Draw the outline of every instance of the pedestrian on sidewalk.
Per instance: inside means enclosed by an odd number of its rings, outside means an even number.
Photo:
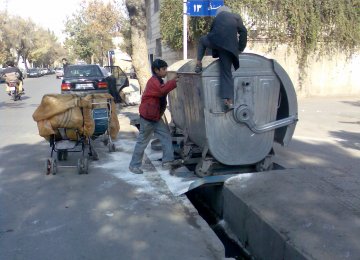
[[[202,70],[202,60],[205,54],[206,48],[212,49],[212,56],[215,58],[219,57],[220,73],[220,96],[224,101],[225,109],[229,110],[233,109],[234,89],[234,83],[231,70],[232,64],[236,71],[239,67],[239,53],[245,49],[247,42],[247,31],[240,16],[240,15],[231,12],[230,8],[226,6],[222,6],[217,9],[215,18],[211,26],[210,32],[206,35],[201,37],[199,40],[198,47],[197,60],[195,72],[199,74]]]
[[[167,94],[172,90],[176,88],[177,78],[164,83],[163,79],[167,74],[167,63],[163,60],[157,59],[153,61],[151,68],[153,76],[147,82],[146,87],[142,96],[141,103],[139,107],[140,119],[140,128],[133,154],[129,167],[130,171],[136,174],[142,174],[143,172],[141,168],[144,152],[151,139],[153,134],[160,140],[163,152],[162,161],[162,166],[169,169],[172,165],[179,164],[178,160],[174,160],[174,152],[172,142],[172,138],[168,127],[162,118],[167,106]]]

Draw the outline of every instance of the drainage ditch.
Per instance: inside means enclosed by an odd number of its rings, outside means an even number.
[[[223,198],[222,194],[223,186],[219,184],[220,185],[202,186],[186,193],[188,198],[197,210],[200,216],[205,220],[215,233],[224,245],[225,251],[225,257],[233,258],[239,260],[243,260],[254,259],[248,251],[244,248],[240,242],[233,238],[226,229],[224,225],[224,221],[222,220],[223,204]]]

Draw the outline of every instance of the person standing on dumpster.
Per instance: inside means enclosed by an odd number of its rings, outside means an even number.
[[[239,14],[232,13],[229,7],[225,6],[222,6],[217,9],[215,18],[212,23],[210,31],[207,35],[203,36],[199,39],[198,47],[197,60],[195,71],[197,73],[201,73],[202,69],[202,60],[205,54],[206,48],[212,49],[212,54],[214,58],[219,57],[220,73],[220,96],[223,100],[226,110],[230,110],[233,109],[234,89],[234,80],[233,82],[231,67],[234,66],[236,71],[239,67],[239,60],[238,55],[245,49],[247,42],[247,30],[244,25],[242,19]]]
[[[65,58],[62,59],[63,67],[63,72],[65,75],[65,70],[66,70],[69,64],[67,59]]]
[[[133,173],[138,174],[142,174],[143,172],[141,168],[144,151],[151,139],[153,134],[160,140],[163,152],[162,161],[162,166],[167,169],[174,165],[180,164],[181,160],[174,160],[174,152],[172,142],[172,138],[169,130],[162,117],[165,111],[167,104],[167,94],[172,90],[176,88],[177,78],[164,83],[163,79],[167,74],[167,63],[163,60],[157,59],[152,62],[151,68],[153,75],[147,82],[146,87],[142,96],[141,103],[139,107],[140,119],[140,128],[136,143],[130,164],[128,169]]]

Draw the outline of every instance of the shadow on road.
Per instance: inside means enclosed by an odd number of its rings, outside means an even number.
[[[360,101],[342,101],[342,103],[347,104],[349,104],[353,106],[360,106]]]
[[[184,214],[183,207],[172,200],[172,195],[153,184],[145,180],[144,177],[128,173],[128,161],[124,161],[125,169],[121,165],[116,165],[111,169],[94,167],[95,164],[102,164],[111,163],[113,157],[121,153],[108,153],[105,146],[101,142],[95,143],[100,153],[100,160],[91,162],[88,175],[79,175],[73,168],[61,168],[57,175],[46,175],[44,170],[45,158],[49,156],[50,148],[46,141],[35,144],[19,144],[6,146],[0,150],[0,249],[0,259],[38,259],[39,255],[43,259],[118,259],[119,254],[124,259],[170,259],[172,254],[177,251],[178,243],[170,243],[166,245],[167,250],[157,250],[153,248],[163,248],[166,237],[170,234],[176,234],[189,229],[188,221],[181,221],[192,216],[179,217]],[[189,234],[189,240],[196,239],[196,229],[190,229]],[[185,240],[185,250],[190,253],[192,249],[187,247],[198,243],[194,240],[191,244]],[[75,163],[77,155],[69,154],[69,164]],[[117,172],[124,175],[124,179],[117,178],[108,172]],[[120,133],[121,138],[133,138],[132,133]],[[133,185],[143,183],[144,188],[140,189]]]

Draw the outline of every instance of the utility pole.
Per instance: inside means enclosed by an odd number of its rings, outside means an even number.
[[[183,59],[186,60],[187,58],[187,36],[188,38],[187,31],[187,0],[184,0],[183,3]]]

